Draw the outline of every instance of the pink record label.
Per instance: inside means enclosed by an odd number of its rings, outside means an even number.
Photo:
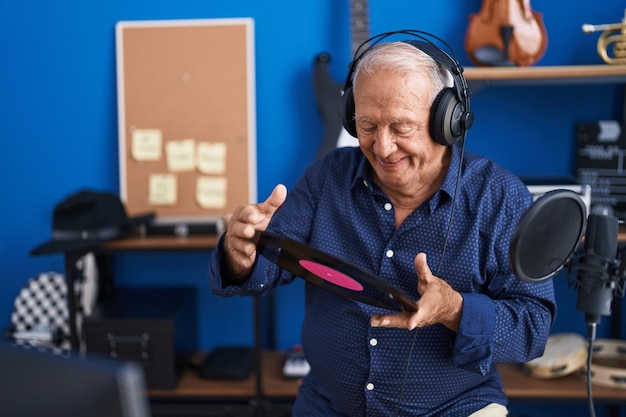
[[[336,285],[355,291],[363,291],[363,286],[358,282],[352,278],[334,269],[312,261],[304,260],[300,260],[299,262],[302,267],[322,279]]]

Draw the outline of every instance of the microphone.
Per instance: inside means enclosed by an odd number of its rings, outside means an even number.
[[[510,263],[513,270],[521,280],[532,283],[542,282],[553,277],[567,264],[568,282],[575,285],[578,289],[576,309],[584,313],[591,339],[596,327],[600,323],[601,317],[611,315],[612,302],[615,296],[624,296],[626,279],[626,249],[618,256],[618,243],[619,221],[609,209],[596,207],[588,217],[585,204],[576,193],[566,190],[554,190],[545,194],[535,201],[522,217],[513,235],[510,247]],[[585,236],[583,252],[577,249],[583,236]]]
[[[616,259],[617,254],[619,223],[618,219],[612,215],[593,213],[588,216],[583,255],[579,255],[575,282],[578,288],[577,304],[576,309],[585,314],[585,321],[589,324],[599,325],[602,316],[610,316],[613,297],[617,282],[620,278],[619,267],[621,262]]]
[[[565,190],[552,190],[536,200],[522,217],[512,237],[510,248],[510,263],[513,270],[521,280],[532,283],[542,282],[553,277],[567,264],[568,268],[568,281],[575,284],[578,290],[576,309],[584,313],[587,324],[588,353],[587,358],[587,389],[590,415],[595,416],[591,386],[593,343],[596,337],[596,330],[602,316],[611,316],[612,302],[615,296],[623,296],[625,291],[626,271],[625,250],[617,255],[618,243],[619,220],[607,211],[592,212],[588,217],[585,203],[575,193]],[[584,232],[585,237],[584,248],[581,255],[574,256]]]

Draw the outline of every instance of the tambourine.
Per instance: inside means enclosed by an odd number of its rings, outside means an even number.
[[[584,367],[587,359],[587,344],[585,340],[581,335],[574,333],[557,333],[548,337],[544,353],[542,356],[525,363],[524,368],[529,375],[541,379],[548,379],[561,377],[575,372]]]
[[[591,380],[593,384],[601,385],[606,387],[626,389],[626,341],[614,339],[597,339],[594,343],[593,348],[591,366]],[[586,376],[585,372],[582,376]]]

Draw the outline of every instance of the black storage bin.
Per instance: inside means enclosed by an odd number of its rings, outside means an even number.
[[[87,355],[93,354],[134,361],[142,365],[144,370],[148,389],[174,389],[178,378],[189,358],[197,349],[197,310],[195,289],[183,287],[165,288],[145,287],[118,287],[110,298],[100,303],[91,316],[83,320],[82,333]]]

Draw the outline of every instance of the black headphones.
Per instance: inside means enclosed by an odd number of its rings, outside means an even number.
[[[417,39],[402,41],[424,52],[449,71],[454,80],[454,87],[446,87],[439,92],[432,105],[429,126],[431,137],[438,143],[445,146],[452,146],[465,136],[467,131],[473,125],[474,117],[470,110],[470,92],[466,81],[463,75],[463,67],[456,59],[453,49],[444,41],[432,34],[416,30],[403,30],[379,34],[367,40],[357,48],[347,76],[340,105],[340,113],[343,126],[349,134],[356,137],[355,109],[353,89],[353,83],[354,73],[359,62],[371,47],[394,35],[403,34],[412,36]],[[443,43],[450,51],[452,56],[434,44],[433,39]],[[362,52],[364,46],[372,44]]]

